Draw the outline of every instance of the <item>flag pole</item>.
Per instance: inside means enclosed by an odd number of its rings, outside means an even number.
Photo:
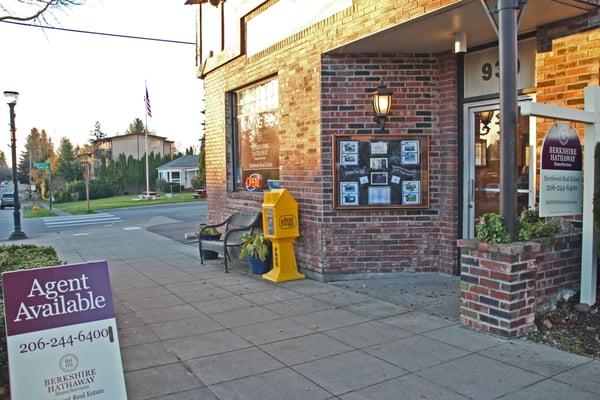
[[[149,99],[147,87],[147,83],[145,82],[146,95],[145,104],[146,102],[145,125],[145,169],[146,175],[146,195],[148,199],[150,192],[149,189],[149,178],[148,145],[148,113],[151,112],[149,107]]]

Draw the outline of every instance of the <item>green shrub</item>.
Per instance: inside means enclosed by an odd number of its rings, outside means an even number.
[[[558,230],[557,224],[549,218],[540,218],[538,210],[524,209],[517,219],[518,230],[517,237],[517,241],[529,241],[535,239],[554,236]],[[499,214],[495,213],[483,214],[477,221],[476,230],[476,237],[479,241],[495,244],[511,242],[511,238],[505,227],[503,219]]]
[[[0,246],[0,272],[14,271],[20,269],[29,269],[49,266],[60,265],[61,261],[58,257],[54,248],[41,246],[27,245],[12,245],[10,246]],[[6,337],[4,315],[4,307],[1,294],[1,284],[0,287],[0,385],[8,381],[8,358],[6,344]]]
[[[495,244],[504,243],[511,243],[511,238],[504,224],[502,217],[496,213],[487,213],[478,218],[476,225],[476,238],[483,242]]]
[[[53,192],[54,203],[60,203],[76,201],[81,199],[85,199],[85,186],[84,182],[80,181],[73,181],[66,184],[61,188]]]
[[[97,179],[95,180],[91,180],[89,189],[90,191],[90,199],[95,199],[106,198],[111,197],[115,195],[116,191],[112,183],[106,180],[101,180]],[[83,199],[85,199],[85,185],[84,187]]]
[[[270,246],[270,241],[264,237],[263,233],[253,233],[251,234],[244,234],[242,238],[242,246],[240,255],[240,259],[245,260],[249,256],[251,256],[259,259],[264,262],[268,257]]]
[[[518,218],[518,232],[517,239],[520,241],[529,241],[535,239],[554,236],[558,230],[557,224],[549,218],[540,218],[538,210],[532,210],[524,209]]]
[[[57,203],[63,203],[86,199],[85,182],[81,181],[74,181],[68,183],[58,190],[54,191],[54,201]],[[89,191],[90,199],[96,199],[112,197],[116,192],[114,185],[107,180],[103,179],[90,180]]]
[[[192,178],[191,182],[194,189],[204,189],[205,187],[205,183],[203,177],[200,175],[196,175]]]
[[[155,186],[157,191],[162,193],[166,193],[168,185],[167,181],[161,178],[158,178],[155,183]]]
[[[13,270],[35,268],[43,266],[48,266],[57,265],[61,263],[54,248],[50,247],[29,245],[13,245],[9,246],[0,246],[0,272],[15,271]]]
[[[202,232],[202,236],[213,236],[220,235],[220,233],[216,228],[212,227],[211,227],[204,229],[205,225],[200,225],[198,229],[198,233],[200,233],[201,230]]]

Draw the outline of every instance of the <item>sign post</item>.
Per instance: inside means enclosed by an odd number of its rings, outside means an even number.
[[[583,187],[583,218],[581,272],[581,290],[580,301],[591,306],[596,303],[597,267],[597,256],[596,252],[597,234],[594,226],[593,201],[595,190],[595,165],[594,158],[596,145],[600,142],[600,86],[587,86],[585,90],[585,111],[564,108],[555,106],[533,103],[526,103],[521,106],[521,115],[527,115],[585,123],[584,158],[583,162],[585,169]]]
[[[103,261],[89,263],[10,272],[2,274],[11,388],[11,399],[16,400],[73,400],[80,399],[103,400],[127,400],[109,279],[107,262]]]

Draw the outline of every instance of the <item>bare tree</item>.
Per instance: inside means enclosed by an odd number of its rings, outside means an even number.
[[[84,0],[9,0],[7,1],[3,0],[0,4],[0,21],[26,21],[35,20],[43,16],[44,13],[49,12],[54,9],[82,4]]]

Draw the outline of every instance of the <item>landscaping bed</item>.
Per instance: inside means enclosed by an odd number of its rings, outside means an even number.
[[[164,195],[153,200],[139,200],[136,195],[130,195],[99,199],[90,200],[90,210],[95,211],[118,208],[144,206],[176,203],[189,202],[198,202],[194,197],[193,193],[184,192],[174,194],[170,197]],[[87,213],[87,203],[84,199],[80,201],[60,203],[53,205],[59,209],[74,214],[83,214]]]
[[[11,245],[9,246],[0,246],[0,273],[22,269],[28,269],[58,265],[62,263],[58,257],[55,249],[51,247],[30,245]],[[7,399],[8,385],[8,364],[6,344],[6,337],[4,315],[4,309],[2,299],[2,286],[0,282],[0,399]]]
[[[575,296],[569,300],[560,300],[557,305],[556,309],[551,311],[540,311],[536,314],[535,323],[537,331],[529,334],[529,339],[536,342],[541,342],[560,349],[574,353],[600,359],[600,307],[597,300],[595,305],[589,308],[584,306],[578,310],[575,307],[579,300],[578,296]]]

